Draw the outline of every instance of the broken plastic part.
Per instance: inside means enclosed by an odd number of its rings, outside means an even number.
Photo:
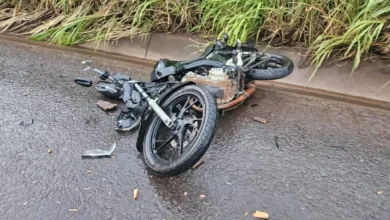
[[[91,65],[92,63],[92,61],[88,60],[82,61],[82,64],[85,65]]]
[[[87,158],[104,157],[110,157],[113,151],[115,150],[116,146],[116,141],[112,146],[110,150],[107,151],[99,149],[86,150],[82,156],[83,158]]]

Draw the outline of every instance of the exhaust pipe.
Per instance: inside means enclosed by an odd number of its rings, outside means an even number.
[[[218,105],[218,110],[223,110],[228,109],[240,104],[254,93],[256,87],[253,81],[246,86],[246,88],[243,93],[242,93],[235,99],[228,103],[224,104]],[[203,109],[193,105],[193,109],[200,112],[204,110]]]
[[[221,110],[222,110],[226,109],[231,108],[241,103],[253,94],[255,90],[255,85],[252,81],[251,83],[249,83],[243,93],[242,93],[235,99],[228,103],[224,104],[218,105],[218,109]]]

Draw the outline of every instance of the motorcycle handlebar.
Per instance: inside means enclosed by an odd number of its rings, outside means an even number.
[[[237,54],[237,52],[233,50],[234,51],[230,50],[220,50],[216,51],[217,54],[226,55]]]
[[[93,71],[98,73],[99,75],[103,75],[104,73],[104,72],[98,69],[94,69]]]
[[[217,50],[219,51],[215,51],[215,53],[223,55],[238,55],[236,54],[240,53],[244,55],[249,55],[253,54],[257,53],[255,54],[261,54],[258,52],[246,52],[240,51],[240,52],[236,50]]]

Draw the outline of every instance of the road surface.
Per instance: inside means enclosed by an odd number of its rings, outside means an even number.
[[[151,68],[108,59],[57,51],[0,40],[0,91],[2,95],[0,105],[0,213],[1,219],[250,219],[255,210],[270,212],[270,219],[390,219],[390,112],[323,99],[268,90],[259,90],[242,106],[220,117],[217,133],[202,165],[179,176],[168,178],[157,177],[147,169],[142,157],[135,149],[136,132],[118,133],[113,129],[117,111],[107,113],[97,108],[96,102],[103,97],[91,88],[85,88],[74,84],[73,79],[78,76],[92,76],[92,73],[83,72],[82,60],[92,60],[97,65],[112,72],[129,73],[136,79],[147,79]],[[95,148],[108,149],[115,141],[117,145],[113,158],[81,160],[82,151]],[[253,120],[255,116],[267,119],[267,124],[258,123]],[[132,193],[135,188],[139,188],[139,199],[134,201]],[[279,149],[274,139],[278,139]],[[77,209],[77,213],[68,210]],[[201,193],[207,197],[200,198]]]

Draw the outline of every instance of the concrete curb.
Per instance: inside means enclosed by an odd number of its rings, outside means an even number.
[[[280,91],[298,93],[296,94],[308,95],[323,98],[354,104],[360,105],[368,107],[376,108],[390,111],[390,102],[382,101],[368,98],[349,95],[334,92],[326,90],[319,89],[313,88],[306,88],[302,86],[291,84],[281,82],[271,81],[256,81],[256,87],[266,89],[275,89]]]
[[[384,63],[376,63],[362,62],[358,69],[351,75],[352,63],[346,63],[342,65],[335,65],[330,67],[320,68],[315,77],[309,82],[308,81],[313,69],[312,67],[300,69],[296,67],[291,75],[283,79],[271,81],[260,81],[256,82],[257,86],[263,88],[274,88],[285,91],[308,95],[312,95],[372,107],[388,110],[390,110],[390,86],[384,86],[386,82],[390,82],[390,64]],[[91,55],[115,59],[150,66],[154,65],[155,61],[161,58],[166,58],[174,60],[188,60],[198,57],[200,52],[198,48],[194,47],[195,42],[206,43],[206,41],[201,39],[191,38],[187,36],[155,33],[148,36],[143,39],[137,38],[126,38],[120,39],[116,42],[102,43],[98,45],[94,43],[87,43],[72,47],[66,47],[54,45],[44,42],[38,42],[15,36],[1,34],[0,39],[15,41],[22,43],[58,50]],[[267,49],[267,52],[285,55],[292,59],[297,67],[302,55],[297,51],[276,49]]]

